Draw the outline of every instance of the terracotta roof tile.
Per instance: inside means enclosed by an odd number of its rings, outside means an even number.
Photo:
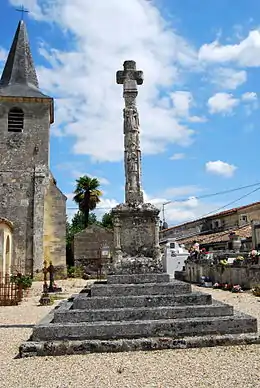
[[[229,241],[229,233],[234,232],[242,238],[250,238],[252,235],[251,227],[252,226],[248,225],[243,227],[231,230],[204,235],[199,235],[181,239],[178,239],[178,243],[185,244],[190,244],[194,241],[195,241],[201,244],[207,244],[221,242]]]

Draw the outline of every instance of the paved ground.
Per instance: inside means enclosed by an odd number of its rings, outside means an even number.
[[[233,347],[224,347],[205,349],[175,350],[150,352],[139,352],[115,354],[94,354],[83,356],[71,356],[52,358],[41,358],[15,359],[20,343],[27,339],[30,335],[33,325],[46,315],[52,307],[37,307],[41,287],[41,283],[34,283],[31,295],[21,306],[11,307],[0,307],[0,388],[72,388],[76,387],[101,388],[178,388],[205,388],[260,388],[260,345]],[[204,292],[210,292],[214,298],[233,304],[235,307],[260,319],[260,299],[247,293],[237,294],[216,290],[200,289]],[[72,280],[59,282],[65,289],[67,295],[78,292],[87,282],[80,280]]]

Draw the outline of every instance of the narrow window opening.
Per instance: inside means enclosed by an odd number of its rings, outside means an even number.
[[[23,131],[24,123],[24,113],[22,109],[18,108],[11,108],[8,114],[8,131],[11,132],[21,132]]]

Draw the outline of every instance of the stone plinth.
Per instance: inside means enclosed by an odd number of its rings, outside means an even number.
[[[21,357],[75,354],[84,354],[92,352],[111,352],[184,348],[223,345],[236,345],[256,343],[260,343],[260,339],[257,333],[257,319],[235,311],[232,307],[220,302],[214,301],[210,295],[192,292],[191,285],[170,279],[169,275],[165,274],[146,273],[137,275],[118,275],[108,276],[108,283],[95,283],[88,292],[83,292],[68,301],[64,301],[37,325],[34,328],[30,340],[20,346],[19,353]]]
[[[110,274],[122,274],[159,272],[163,272],[159,242],[159,209],[148,203],[142,204],[120,204],[112,210],[114,218],[114,256],[113,265],[110,269]]]

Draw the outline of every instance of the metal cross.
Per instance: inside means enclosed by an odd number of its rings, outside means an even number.
[[[24,17],[24,13],[29,13],[29,10],[26,10],[23,5],[18,9],[16,9],[16,11],[21,12],[21,19],[22,21]]]

